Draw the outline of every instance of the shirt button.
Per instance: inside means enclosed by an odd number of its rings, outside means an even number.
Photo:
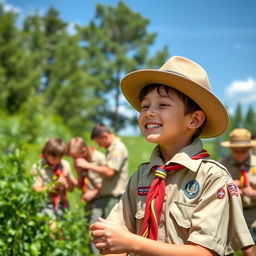
[[[163,228],[164,224],[164,220],[160,220],[159,227],[159,228]]]

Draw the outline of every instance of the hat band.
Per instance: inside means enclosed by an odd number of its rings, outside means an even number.
[[[190,78],[178,72],[169,70],[165,70],[163,71],[171,73],[176,74],[183,77],[187,79],[188,79]]]
[[[251,140],[238,140],[240,141],[236,140],[231,140],[230,143],[235,144],[239,144],[237,145],[242,144],[246,144],[251,143]]]

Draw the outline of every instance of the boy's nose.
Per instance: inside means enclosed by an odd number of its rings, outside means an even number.
[[[146,112],[146,116],[149,117],[155,116],[155,109],[153,107],[149,107]]]

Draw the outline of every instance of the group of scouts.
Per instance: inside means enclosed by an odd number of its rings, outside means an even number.
[[[73,191],[74,187],[80,188],[82,192],[81,196],[81,200],[86,202],[86,210],[91,212],[88,216],[88,222],[93,223],[100,217],[106,218],[108,214],[115,204],[120,198],[124,191],[128,176],[128,152],[126,147],[122,141],[111,132],[110,128],[102,124],[98,124],[93,129],[91,135],[91,139],[95,141],[99,146],[106,149],[106,155],[92,147],[87,145],[84,139],[80,137],[73,137],[66,145],[61,139],[57,138],[49,139],[43,148],[41,159],[34,164],[31,171],[34,178],[33,188],[37,191],[47,190],[49,195],[49,202],[42,212],[48,215],[54,220],[58,217],[63,218],[66,208],[68,208],[67,191]],[[76,177],[74,179],[69,162],[62,157],[66,155],[72,157],[74,168],[76,171]],[[96,255],[98,251],[92,242],[90,250]],[[50,228],[55,229],[55,221],[53,221]]]
[[[83,191],[81,199],[87,202],[86,207],[91,213],[89,220],[92,239],[91,250],[95,255],[146,256],[206,256],[229,255],[240,249],[245,256],[255,256],[256,224],[256,155],[253,154],[256,144],[248,130],[243,128],[234,129],[230,135],[230,140],[222,142],[222,146],[231,149],[231,155],[219,161],[213,160],[204,148],[200,138],[208,138],[220,136],[228,128],[229,120],[225,107],[212,92],[206,71],[192,60],[179,56],[173,56],[158,70],[148,69],[138,70],[130,73],[121,80],[121,89],[123,94],[134,109],[139,112],[138,123],[142,134],[148,142],[156,144],[149,161],[141,164],[128,180],[128,153],[124,144],[105,125],[95,125],[90,136],[99,146],[106,149],[106,155],[86,145],[83,139],[77,137],[70,140],[67,145],[67,152],[63,141],[56,139],[49,140],[44,147],[42,159],[34,165],[32,171],[35,180],[34,189],[38,191],[46,188],[55,176],[58,182],[52,185],[49,204],[44,210],[49,214],[63,216],[63,210],[67,205],[66,192],[78,186]],[[69,164],[61,157],[66,153],[73,158],[77,178],[72,175]]]

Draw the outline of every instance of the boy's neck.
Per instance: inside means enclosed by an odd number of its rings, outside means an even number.
[[[165,145],[159,145],[160,150],[161,154],[161,156],[164,162],[166,162],[170,160],[173,156],[183,148],[188,145],[192,143],[189,139],[188,141],[181,143],[176,143]]]

